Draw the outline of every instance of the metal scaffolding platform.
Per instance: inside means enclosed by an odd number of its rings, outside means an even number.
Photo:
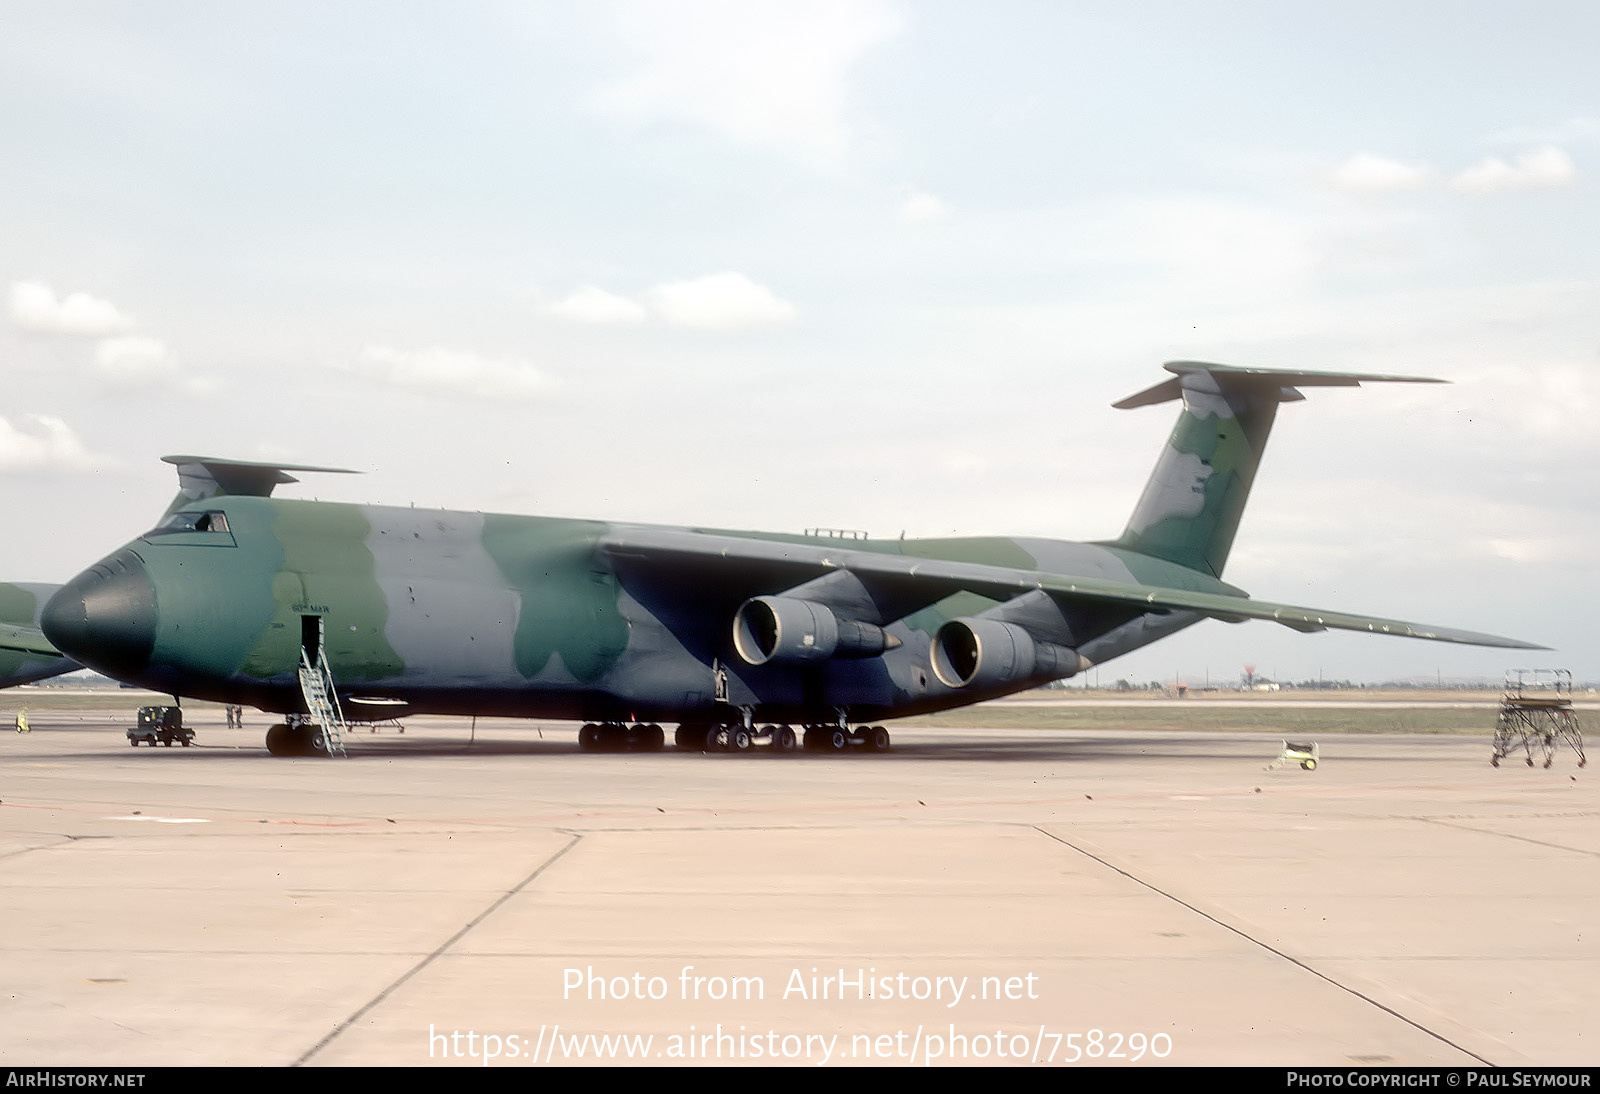
[[[1581,730],[1572,704],[1571,673],[1567,670],[1513,670],[1507,673],[1504,694],[1497,719],[1491,763],[1495,766],[1515,749],[1523,748],[1528,766],[1534,766],[1536,750],[1542,755],[1544,768],[1549,768],[1563,741],[1577,753],[1580,768],[1586,765]]]

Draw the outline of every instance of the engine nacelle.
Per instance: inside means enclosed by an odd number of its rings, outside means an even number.
[[[747,600],[736,613],[733,623],[733,643],[741,658],[751,665],[761,665],[770,662],[797,664],[815,663],[836,657],[874,657],[897,644],[881,627],[839,617],[825,605],[792,597],[762,596]]]
[[[1021,627],[991,619],[963,618],[946,622],[936,633],[931,644],[931,664],[936,677],[947,687],[986,689],[1037,678],[1059,678],[1075,674],[1085,664],[1076,651],[1066,647],[1037,640]]]

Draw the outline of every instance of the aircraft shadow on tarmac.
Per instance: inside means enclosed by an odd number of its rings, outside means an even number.
[[[1239,760],[1265,754],[1265,742],[1227,737],[1205,738],[1146,735],[1115,738],[1083,737],[1064,731],[1060,737],[1012,737],[1003,730],[972,730],[972,737],[959,740],[916,740],[901,736],[887,753],[871,753],[855,747],[841,753],[797,751],[786,754],[759,747],[747,753],[703,752],[668,745],[657,751],[584,752],[577,746],[575,729],[563,725],[546,731],[544,739],[529,739],[525,730],[510,738],[481,733],[474,738],[458,733],[446,735],[414,727],[402,736],[389,727],[375,735],[354,731],[348,738],[348,757],[269,757],[264,746],[219,743],[201,726],[192,747],[123,748],[116,726],[36,721],[32,745],[44,745],[54,733],[67,733],[80,743],[87,734],[104,735],[106,747],[90,753],[76,749],[49,759],[77,761],[112,758],[136,759],[146,762],[222,763],[355,762],[374,758],[421,761],[479,756],[537,756],[555,760],[623,760],[635,762],[778,763],[879,763],[972,760],[1001,763],[1173,760]]]

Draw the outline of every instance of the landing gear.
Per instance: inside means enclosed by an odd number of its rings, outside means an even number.
[[[855,748],[869,752],[887,752],[891,744],[889,732],[883,726],[862,726],[853,732],[836,725],[810,725],[803,727],[803,736],[790,726],[774,724],[748,728],[736,723],[712,725],[685,723],[675,733],[675,743],[680,749],[711,752],[750,752],[765,744],[765,751],[787,753],[799,750],[843,753]]]
[[[588,723],[581,728],[578,738],[580,749],[587,752],[658,751],[664,746],[664,733],[660,725],[652,723],[626,724],[625,723]]]
[[[267,749],[271,755],[282,757],[299,756],[318,756],[327,754],[327,738],[321,726],[310,722],[293,720],[287,723],[275,724],[267,730],[265,741]]]
[[[708,738],[715,727],[702,723],[683,723],[675,730],[674,741],[676,748],[692,751],[706,751],[708,747]]]

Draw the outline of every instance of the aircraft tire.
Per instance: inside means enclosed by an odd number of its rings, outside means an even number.
[[[869,751],[878,752],[887,752],[890,747],[890,734],[883,726],[872,726],[865,729],[863,736],[863,742]]]
[[[265,738],[265,745],[271,755],[281,757],[293,756],[298,754],[295,747],[294,736],[286,724],[280,723],[268,728]]]
[[[728,751],[745,752],[751,751],[754,741],[750,731],[741,727],[728,731]]]
[[[694,751],[705,751],[708,728],[704,724],[690,723],[683,723],[678,726],[674,734],[674,743],[677,748]]]
[[[835,752],[841,752],[848,748],[851,742],[849,735],[844,730],[836,728],[832,730],[826,739],[828,749]]]
[[[602,734],[599,726],[591,723],[583,726],[580,731],[578,737],[579,746],[582,751],[591,752],[601,751],[602,745]]]
[[[794,730],[787,726],[776,726],[772,728],[771,746],[775,751],[784,752],[793,752],[798,746],[798,741]]]

